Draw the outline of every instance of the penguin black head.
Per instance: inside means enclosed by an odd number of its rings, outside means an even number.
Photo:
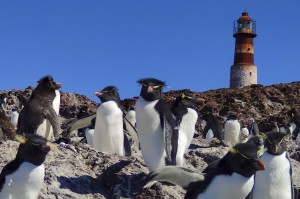
[[[284,152],[285,152],[287,148],[285,140],[289,138],[292,135],[279,132],[267,132],[269,133],[264,134],[266,138],[265,141],[265,146],[270,154],[275,155],[280,155]]]
[[[137,81],[142,87],[140,94],[140,95],[144,100],[148,101],[152,101],[160,99],[162,96],[162,92],[163,88],[167,86],[165,82],[154,78],[145,78]]]
[[[61,88],[61,84],[54,81],[53,77],[49,75],[48,76],[42,77],[42,78],[38,80],[38,87],[42,87],[55,90]]]
[[[17,160],[21,162],[28,162],[37,166],[42,165],[45,160],[46,156],[50,150],[50,146],[47,145],[47,141],[45,138],[40,136],[36,134],[29,134],[25,136],[27,137],[23,137],[19,135],[15,136],[20,143],[16,157]]]
[[[250,177],[256,173],[256,171],[263,170],[265,170],[265,165],[258,159],[261,154],[263,153],[264,149],[262,149],[258,150],[254,145],[247,143],[239,143],[229,150],[229,151],[223,158],[224,163],[225,167],[227,167],[229,173],[231,172],[235,172],[245,177]]]
[[[204,112],[202,113],[201,114],[201,119],[206,121],[208,117],[209,118],[212,114],[208,112]]]
[[[231,113],[227,116],[227,120],[237,120],[238,118],[236,114]]]
[[[196,100],[194,96],[190,93],[183,93],[183,94],[177,97],[175,101],[174,106],[183,106],[183,107],[195,109],[196,107]]]
[[[247,140],[246,144],[247,143],[252,144],[256,147],[257,150],[263,149],[264,145],[264,139],[266,139],[262,136],[260,135],[256,135],[251,137]]]
[[[108,86],[106,87],[99,92],[95,92],[95,95],[100,99],[102,103],[109,101],[115,101],[119,103],[120,99],[119,92],[118,94],[118,89],[114,86]]]

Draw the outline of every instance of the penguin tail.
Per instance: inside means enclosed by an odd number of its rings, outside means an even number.
[[[203,181],[205,178],[205,174],[199,173],[196,172],[182,167],[172,166],[164,166],[166,167],[161,167],[149,173],[146,178],[146,184],[143,188],[149,188],[157,181],[164,182],[168,182],[172,184],[178,185],[186,189],[194,182]]]

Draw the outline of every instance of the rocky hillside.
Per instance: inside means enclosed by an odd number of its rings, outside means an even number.
[[[72,142],[68,145],[54,147],[48,156],[45,164],[46,168],[45,183],[40,197],[45,199],[102,198],[182,198],[185,191],[179,187],[157,183],[148,189],[143,189],[143,178],[148,172],[141,155],[140,150],[133,144],[133,155],[129,157],[119,157],[115,155],[109,155],[96,151],[87,145],[76,141],[76,135],[72,135]],[[187,90],[173,91],[165,93],[164,97],[171,105],[174,101],[175,97],[183,92],[193,92],[198,100],[197,108],[199,115],[210,112],[225,119],[230,112],[237,113],[241,122],[245,123],[251,116],[257,120],[260,130],[264,132],[272,130],[275,126],[287,125],[292,121],[293,117],[300,109],[300,82],[268,86],[254,85],[240,89],[221,89],[204,92],[195,92]],[[15,156],[18,144],[14,139],[15,129],[7,116],[12,109],[20,109],[28,100],[33,88],[29,87],[23,90],[0,91],[0,103],[3,107],[0,111],[0,169]],[[212,161],[221,157],[229,150],[226,146],[210,147],[202,137],[200,125],[198,125],[198,131],[186,156],[186,167],[192,169],[200,171]],[[62,92],[60,114],[62,123],[66,120],[86,114],[91,114],[96,111],[97,103],[82,95]],[[288,141],[289,152],[293,166],[294,187],[297,192],[300,188],[300,147],[298,142]],[[136,98],[122,100],[125,110],[134,105]]]

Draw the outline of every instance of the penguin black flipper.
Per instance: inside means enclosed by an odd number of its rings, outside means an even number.
[[[58,115],[57,114],[53,108],[52,105],[46,109],[43,110],[43,116],[51,123],[53,130],[54,137],[57,139],[58,138],[59,138],[61,131],[59,120],[57,119]]]
[[[202,192],[207,187],[205,182],[211,180],[212,177],[204,173],[199,173],[186,168],[174,166],[164,166],[166,167],[161,167],[149,173],[146,178],[146,184],[144,188],[150,187],[154,184],[150,182],[156,181],[167,182],[177,185],[178,185],[183,188],[187,191],[184,198],[187,199],[196,199],[197,197],[198,192]]]
[[[166,158],[166,165],[175,165],[171,163],[173,163],[172,152],[172,128],[170,124],[168,122],[166,118],[162,116],[163,124],[163,129],[165,148],[167,157]]]
[[[171,147],[172,145],[171,155],[172,165],[176,165],[177,164],[176,159],[178,147],[179,133],[179,126],[181,121],[176,121],[176,123],[174,127],[173,128],[173,132],[171,140]]]
[[[131,125],[131,122],[127,119],[125,113],[123,116],[123,120],[124,124],[123,126],[125,131],[129,134],[137,145],[138,147],[139,143],[138,138],[138,134],[136,129],[132,123]]]
[[[252,190],[246,197],[245,199],[252,199]]]
[[[6,176],[11,174],[15,172],[19,167],[21,163],[19,161],[15,160],[12,161],[8,163],[8,164],[4,166],[0,175],[0,192],[2,191],[3,187],[3,186],[5,183],[5,178]]]
[[[223,136],[224,137],[221,123],[220,120],[222,119],[215,116],[216,115],[208,114],[208,115],[204,115],[203,118],[207,123],[203,132],[204,138],[205,138],[208,131],[210,128],[213,131],[214,137],[218,138],[222,144],[223,140]]]
[[[96,113],[92,115],[86,116],[79,118],[74,119],[67,123],[66,126],[66,130],[67,128],[69,132],[71,132],[75,130],[90,126],[95,124]]]
[[[176,158],[178,146],[179,129],[178,126],[175,125],[169,122],[165,116],[162,116],[163,130],[164,139],[166,154],[167,155],[166,160],[166,165],[176,165]]]
[[[253,127],[253,135],[259,135],[259,130],[258,126],[256,122],[254,122],[253,125],[252,129]]]
[[[20,123],[21,119],[18,119],[17,125],[17,129],[20,130],[21,128],[21,121]],[[24,108],[22,109],[21,110],[19,114],[19,118],[23,118],[24,116],[23,117],[24,113]],[[17,133],[22,133],[18,131],[17,131]]]
[[[166,154],[166,165],[176,165],[176,157],[178,145],[178,127],[176,131],[175,125],[176,127],[176,120],[171,111],[171,109],[168,103],[161,99],[156,103],[155,108],[155,110],[159,113],[160,119],[161,128],[163,129],[163,134],[165,146]]]
[[[289,155],[288,154],[287,152],[286,154],[286,158],[289,160],[290,164],[290,173],[291,187],[291,191],[292,199],[295,199],[295,194],[293,186],[293,182],[292,171],[292,166]]]
[[[125,156],[127,157],[131,156],[132,153],[130,144],[127,136],[125,132],[124,133],[124,146]]]
[[[202,134],[203,134],[203,138],[206,138],[207,132],[208,134],[209,129],[211,129],[211,124],[207,122],[205,126]]]
[[[215,160],[212,162],[205,168],[204,169],[202,172],[204,173],[208,173],[208,172],[217,168],[219,163],[221,160],[222,159],[218,159],[216,160]]]
[[[205,178],[206,174],[196,172],[186,168],[174,166],[164,166],[166,167],[161,167],[151,172],[147,175],[146,180],[147,184],[151,182],[152,181],[163,181],[178,185],[185,189],[187,189],[196,182],[201,182],[205,180]],[[147,187],[147,186],[148,185],[144,186]]]

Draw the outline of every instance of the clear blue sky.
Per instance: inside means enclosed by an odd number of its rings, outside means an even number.
[[[1,0],[0,5],[0,90],[22,89],[30,85],[35,86],[38,79],[43,76],[49,74],[53,75],[54,79],[63,84],[62,91],[83,94],[95,101],[99,101],[92,93],[109,85],[114,85],[118,87],[122,99],[134,97],[139,95],[140,89],[136,82],[139,78],[154,77],[166,81],[170,88],[163,91],[183,89],[187,88],[199,92],[221,88],[228,88],[230,67],[233,63],[235,41],[232,35],[233,31],[233,21],[239,18],[242,12],[246,9],[251,17],[257,21],[257,36],[254,40],[255,60],[258,70],[258,83],[265,85],[291,82],[300,80],[300,24],[299,20],[300,0],[294,0],[285,1],[279,0],[225,0],[116,0]]]

